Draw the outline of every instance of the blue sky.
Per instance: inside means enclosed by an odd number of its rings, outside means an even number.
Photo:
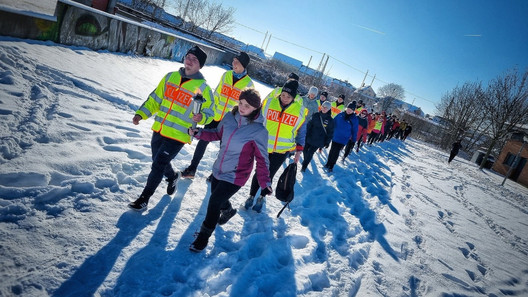
[[[367,71],[368,75],[365,82],[368,86],[376,75],[372,88],[376,90],[387,83],[396,83],[402,85],[406,91],[405,101],[421,107],[424,112],[434,114],[435,106],[446,92],[465,82],[488,81],[516,67],[523,71],[528,67],[528,1],[520,0],[490,1],[465,0],[429,1],[378,0],[368,1],[258,1],[224,0],[223,4],[237,8],[235,15],[237,23],[229,35],[243,41],[260,47],[263,43],[266,32],[273,34],[266,51],[271,54],[277,51],[301,60],[306,65],[312,56],[311,67],[316,68],[324,53],[331,56],[327,68],[332,76],[350,81],[356,87],[360,85]]]

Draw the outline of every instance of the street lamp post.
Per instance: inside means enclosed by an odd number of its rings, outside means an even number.
[[[528,135],[524,135],[523,138],[523,142],[519,151],[516,156],[505,177],[501,185],[504,186],[505,182],[510,176],[510,175],[513,170],[517,165],[518,161],[520,160],[520,156],[524,148],[524,146],[528,141]]]

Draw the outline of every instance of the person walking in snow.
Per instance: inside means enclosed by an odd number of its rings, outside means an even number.
[[[362,109],[359,115],[358,120],[358,126],[357,143],[356,152],[359,152],[359,150],[362,145],[362,144],[366,143],[368,133],[369,117],[368,110],[366,109]]]
[[[450,154],[448,161],[448,165],[454,159],[459,152],[460,148],[462,147],[461,142],[461,138],[454,143],[452,145],[452,149],[450,153]]]
[[[280,96],[282,92],[282,87],[277,87],[271,91],[265,98],[264,101],[265,101],[271,98],[275,98]],[[289,74],[286,82],[291,81],[293,80],[298,82],[299,81],[299,77],[295,72],[294,74],[293,72]],[[303,98],[298,94],[297,93],[293,101],[297,101],[302,104],[303,100]]]
[[[320,110],[323,103],[327,101],[328,97],[328,92],[324,91],[322,92],[321,92],[318,102],[319,109],[318,107],[319,111]]]
[[[412,131],[412,126],[409,124],[408,123],[403,133],[402,140],[403,141],[407,140],[406,139]]]
[[[222,75],[218,84],[214,92],[215,103],[214,106],[214,113],[215,113],[213,121],[204,127],[206,129],[212,129],[216,128],[222,119],[234,106],[238,105],[238,101],[242,90],[248,87],[253,89],[254,85],[252,80],[247,73],[247,67],[250,61],[249,57],[246,52],[241,52],[233,58],[232,65],[233,69],[227,71]],[[198,166],[205,152],[209,142],[203,140],[199,140],[194,151],[194,154],[191,163],[182,173],[182,178],[194,178]],[[211,177],[209,175],[208,181]]]
[[[303,159],[301,172],[305,172],[313,157],[318,148],[324,147],[328,147],[333,137],[334,125],[331,115],[331,102],[324,102],[320,111],[314,114],[311,120],[307,124],[305,145],[303,151]]]
[[[330,150],[328,157],[327,162],[324,166],[329,172],[333,172],[333,168],[339,156],[341,149],[347,144],[350,139],[355,143],[358,130],[358,120],[356,115],[354,111],[356,106],[355,106],[354,102],[350,102],[344,111],[337,115],[334,119],[334,133]]]
[[[268,97],[263,101],[262,108],[262,113],[264,120],[264,124],[269,133],[268,144],[268,152],[270,177],[271,181],[278,170],[287,158],[289,153],[295,151],[294,162],[298,162],[305,143],[306,129],[305,121],[307,112],[300,102],[295,100],[297,95],[298,83],[296,80],[288,80],[282,88],[279,97]],[[254,206],[254,199],[259,189],[259,184],[256,176],[254,175],[251,185],[250,194],[244,205],[245,209],[251,208],[257,212],[261,212],[265,197],[262,191]]]
[[[385,120],[384,116],[380,114],[379,116],[378,114],[373,128],[368,138],[368,139],[367,143],[371,145],[378,140],[379,136],[384,133]]]
[[[317,101],[316,98],[318,91],[317,87],[313,86],[311,86],[307,94],[307,95],[302,98],[303,105],[308,111],[306,118],[307,121],[310,121],[313,115],[318,112],[319,106]]]
[[[196,252],[200,252],[207,246],[208,240],[217,225],[222,225],[228,222],[237,212],[232,206],[229,200],[247,181],[253,169],[254,160],[256,160],[256,176],[262,195],[269,195],[272,191],[268,168],[269,162],[267,150],[268,132],[263,124],[264,119],[261,113],[261,101],[259,93],[255,90],[249,88],[242,91],[239,98],[239,104],[224,116],[217,127],[210,129],[189,129],[189,134],[207,141],[220,141],[220,149],[216,160],[213,166],[213,175],[211,179],[211,193],[208,204],[206,215],[197,237],[191,245],[190,250]]]
[[[129,207],[135,210],[142,210],[146,208],[149,200],[165,176],[168,182],[167,194],[171,195],[175,192],[178,175],[173,169],[170,162],[179,152],[184,145],[191,142],[191,138],[186,131],[194,124],[206,125],[213,120],[214,113],[212,109],[213,101],[213,94],[200,70],[204,66],[207,56],[198,46],[193,46],[186,54],[184,60],[184,66],[177,71],[166,74],[155,89],[137,111],[132,120],[134,125],[138,125],[140,121],[155,115],[154,123],[152,127],[153,133],[151,141],[152,165],[145,187],[137,200],[129,204]],[[192,114],[193,99],[197,91],[204,99],[200,113]]]
[[[345,106],[344,105],[345,95],[341,94],[336,100],[337,101],[332,102],[332,117],[335,118],[335,116],[343,111]]]

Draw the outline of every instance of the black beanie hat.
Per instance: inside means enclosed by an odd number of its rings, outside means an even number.
[[[299,80],[299,76],[296,74],[292,72],[292,73],[289,74],[288,78],[293,79],[297,81]]]
[[[326,97],[324,98],[328,98],[328,92],[324,91],[320,94]]]
[[[298,83],[296,80],[291,80],[287,82],[286,82],[282,88],[282,92],[286,92],[290,94],[294,99],[297,95]]]
[[[192,54],[196,56],[199,62],[201,68],[203,67],[206,61],[207,57],[206,53],[201,49],[197,46],[193,46],[193,47],[189,49],[186,55],[188,54]]]
[[[345,96],[346,95],[343,94],[339,95],[338,99],[339,98],[340,98],[344,100],[345,100]]]
[[[350,102],[347,106],[347,108],[349,108],[353,110],[357,109],[356,108],[356,101],[354,101]]]
[[[247,53],[245,52],[240,52],[238,56],[235,57],[241,64],[242,65],[244,69],[246,69],[248,64],[249,64],[250,60],[250,59]]]

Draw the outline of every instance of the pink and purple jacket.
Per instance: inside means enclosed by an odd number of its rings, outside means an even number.
[[[260,112],[254,122],[250,122],[237,111],[235,115],[231,112],[226,114],[216,129],[203,129],[195,137],[207,141],[215,141],[220,140],[220,150],[217,158],[213,166],[213,174],[216,179],[225,181],[240,186],[244,186],[250,176],[253,169],[254,160],[256,160],[256,173],[260,188],[265,188],[272,185],[269,175],[269,162],[267,149],[268,145],[268,131],[263,125],[263,118]]]

